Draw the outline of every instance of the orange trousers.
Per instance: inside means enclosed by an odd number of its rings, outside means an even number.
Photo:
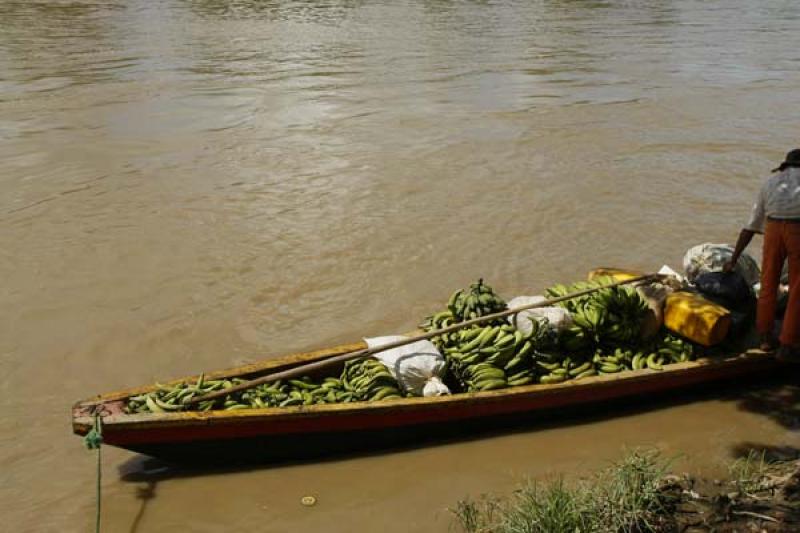
[[[764,236],[761,282],[761,289],[758,300],[756,324],[758,333],[771,335],[774,331],[777,297],[781,273],[784,261],[788,259],[789,267],[789,298],[779,339],[782,345],[797,346],[800,342],[800,223],[774,220],[767,220]]]

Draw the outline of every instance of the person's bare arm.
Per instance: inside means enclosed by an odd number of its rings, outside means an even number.
[[[732,271],[742,253],[750,243],[755,233],[754,231],[747,229],[742,229],[737,240],[733,254],[731,258],[723,267],[723,272],[728,272]]]

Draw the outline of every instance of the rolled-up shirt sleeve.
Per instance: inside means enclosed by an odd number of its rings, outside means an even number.
[[[766,220],[765,203],[765,192],[763,186],[759,193],[751,213],[750,219],[744,229],[758,233],[763,234]]]

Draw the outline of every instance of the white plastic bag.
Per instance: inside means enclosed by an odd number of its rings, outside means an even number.
[[[704,273],[721,271],[725,263],[731,259],[734,249],[731,245],[706,243],[690,248],[686,253],[683,260],[684,270],[689,281],[693,283],[697,276]],[[735,269],[745,280],[751,286],[758,282],[760,278],[760,270],[755,260],[748,253],[742,253],[736,265]]]
[[[680,274],[667,265],[663,265],[657,273],[663,275],[668,276],[667,279],[662,280],[662,283],[671,287],[676,290],[683,288],[686,282],[685,277]]]
[[[446,362],[444,358],[430,341],[424,340],[396,348],[376,353],[374,357],[383,363],[404,390],[418,396],[434,396],[449,395],[451,392],[441,379],[445,371]],[[368,347],[373,348],[396,342],[408,338],[403,336],[386,336],[365,339]]]
[[[573,322],[570,313],[565,308],[554,307],[542,307],[525,310],[508,317],[509,322],[513,325],[525,335],[529,335],[533,327],[530,319],[546,319],[548,324],[555,332],[559,332],[571,326]],[[513,309],[546,301],[546,298],[542,296],[518,296],[507,302],[508,308]]]

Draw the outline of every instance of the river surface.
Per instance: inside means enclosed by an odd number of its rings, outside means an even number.
[[[744,222],[760,182],[799,140],[800,78],[800,6],[795,0],[468,1],[2,0],[0,15],[0,517],[12,531],[87,531],[93,529],[95,462],[70,430],[69,409],[74,401],[101,392],[374,335],[407,331],[442,305],[452,290],[483,276],[504,297],[536,293],[551,283],[578,279],[600,264],[652,270],[666,263],[678,269],[685,249],[702,242],[731,242]],[[618,457],[625,446],[656,446],[702,472],[717,475],[743,445],[798,446],[796,390],[783,385],[747,392],[738,383],[725,391],[610,416],[388,454],[290,466],[174,475],[132,453],[104,448],[103,525],[106,532],[215,531],[449,531],[449,508],[461,497],[510,490],[525,477],[580,473]],[[318,497],[315,508],[299,505],[304,494]]]

